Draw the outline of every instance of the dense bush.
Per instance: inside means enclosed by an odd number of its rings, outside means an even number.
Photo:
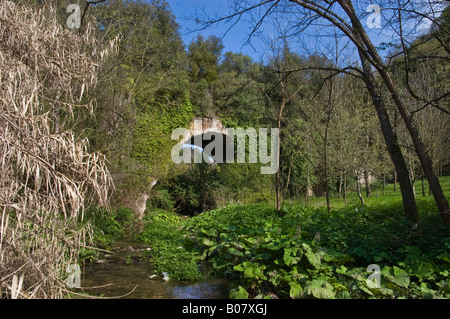
[[[115,240],[118,240],[132,237],[136,230],[135,226],[137,222],[135,215],[131,210],[124,208],[120,208],[114,211],[110,211],[100,208],[94,207],[89,209],[86,215],[88,221],[92,224],[94,231],[94,242],[100,245],[111,246]]]
[[[170,173],[171,177],[161,181],[158,185],[159,189],[155,191],[156,198],[150,201],[155,208],[161,208],[169,210],[168,206],[172,205],[179,213],[192,216],[220,207],[233,202],[241,203],[264,202],[270,201],[273,197],[272,188],[272,176],[264,175],[260,174],[260,166],[256,164],[222,165],[218,165],[212,166],[206,163],[188,164],[173,169]]]

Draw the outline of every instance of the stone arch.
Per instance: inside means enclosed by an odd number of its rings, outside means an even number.
[[[229,133],[227,129],[218,119],[214,118],[204,118],[196,117],[190,124],[186,133],[180,141],[179,144],[190,145],[202,149],[201,152],[210,143],[220,134],[222,139],[222,147],[223,145],[222,153],[224,157],[223,161],[225,161],[226,151],[226,137]],[[208,139],[212,137],[207,135],[213,135],[212,139]],[[214,154],[207,154],[210,155],[216,155]]]
[[[189,133],[184,136],[180,142],[187,143],[191,138],[195,136],[202,135],[209,132],[216,133],[220,133],[224,135],[229,134],[227,129],[218,119],[212,118],[205,118],[195,117],[193,121],[189,125],[188,130],[189,128]]]

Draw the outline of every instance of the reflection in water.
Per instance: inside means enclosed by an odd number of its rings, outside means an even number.
[[[181,285],[173,287],[172,294],[173,298],[180,299],[209,299],[224,298],[228,298],[228,291],[226,282],[222,279],[209,279],[209,280],[189,285]]]
[[[182,283],[174,281],[163,281],[160,275],[150,280],[150,276],[154,274],[150,263],[140,258],[142,251],[141,249],[131,251],[124,248],[103,259],[101,263],[86,263],[82,269],[81,288],[76,291],[83,292],[95,296],[132,298],[137,299],[204,299],[227,298],[229,289],[227,281],[221,278],[209,278],[199,282],[189,283]]]

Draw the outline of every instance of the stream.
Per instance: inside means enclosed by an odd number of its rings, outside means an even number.
[[[119,242],[115,244],[111,254],[106,253],[101,259],[94,262],[86,262],[81,269],[81,288],[76,289],[76,293],[86,293],[92,296],[119,298],[148,299],[223,299],[228,298],[229,286],[229,282],[223,278],[214,278],[206,276],[201,281],[185,283],[171,280],[164,281],[161,276],[156,276],[150,277],[155,274],[149,261],[141,257],[145,250],[149,249],[145,243],[133,242]]]

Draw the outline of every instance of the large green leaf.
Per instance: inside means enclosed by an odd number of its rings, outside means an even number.
[[[402,269],[395,266],[393,268],[394,277],[393,275],[392,282],[395,284],[401,287],[403,287],[405,288],[409,286],[410,282],[410,278],[407,272]]]
[[[305,253],[305,255],[310,263],[310,264],[316,268],[320,268],[321,264],[321,261],[319,256],[315,254],[311,251],[309,251]]]
[[[437,293],[437,291],[429,288],[426,283],[421,283],[420,287],[420,291],[424,299],[425,298],[433,298]]]
[[[306,243],[302,243],[302,249],[303,247],[304,254],[307,258],[310,264],[317,269],[318,268],[320,268],[321,262],[321,256],[322,256],[326,253],[323,251],[319,251],[317,254],[313,252],[313,250],[310,245],[309,245]]]
[[[230,247],[228,250],[229,253],[235,256],[243,256],[243,253],[234,247]]]
[[[203,237],[202,243],[206,246],[211,246],[215,245],[215,242],[211,240],[210,239],[205,237],[204,239]]]
[[[447,262],[450,263],[450,254],[448,253],[443,253],[438,256],[439,259]]]
[[[306,284],[305,288],[305,292],[310,295],[312,295],[316,298],[325,299],[330,299],[335,297],[335,293],[333,287],[330,283],[328,283],[326,279],[322,277],[319,278],[311,281]]]
[[[248,293],[242,286],[240,286],[236,289],[234,289],[230,290],[230,298],[233,299],[248,299],[249,294]]]
[[[423,278],[431,276],[433,274],[434,270],[433,266],[429,263],[421,261],[416,261],[416,262],[410,265],[411,269],[413,275],[419,278]]]
[[[241,272],[244,272],[244,276],[245,278],[254,279],[266,279],[266,276],[264,275],[264,271],[267,266],[263,265],[261,265],[247,261],[244,262],[238,265],[234,266],[234,269]]]
[[[303,253],[301,249],[298,247],[292,247],[290,248],[286,248],[284,249],[284,253],[283,260],[287,266],[291,266],[298,263],[299,262],[301,258]]]
[[[299,298],[301,297],[303,292],[303,288],[301,287],[300,283],[299,283],[295,281],[291,281],[290,283],[289,281],[290,291],[290,297],[293,298]]]

